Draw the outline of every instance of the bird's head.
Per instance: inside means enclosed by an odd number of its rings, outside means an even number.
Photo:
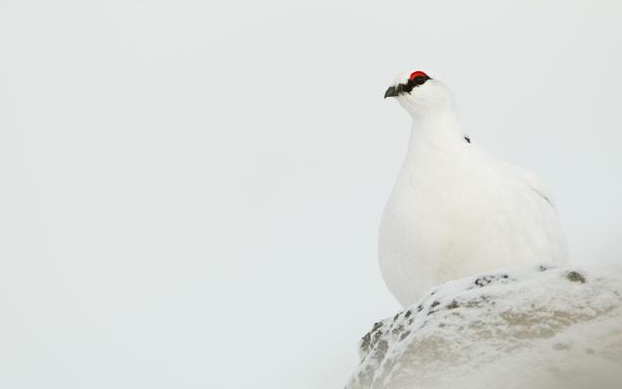
[[[454,103],[452,91],[440,80],[432,78],[422,71],[414,71],[416,72],[402,74],[396,78],[394,82],[386,91],[384,97],[395,97],[404,108],[414,117],[419,117],[453,108]]]

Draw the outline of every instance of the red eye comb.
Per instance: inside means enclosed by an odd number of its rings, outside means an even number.
[[[422,71],[416,71],[412,73],[411,74],[409,78],[412,82],[417,77],[421,77],[430,78],[427,74]]]

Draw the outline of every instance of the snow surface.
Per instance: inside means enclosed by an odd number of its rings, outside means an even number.
[[[539,267],[522,271],[498,272],[449,282],[434,289],[418,303],[374,325],[372,330],[362,338],[359,349],[361,361],[347,385],[346,389],[381,388],[505,388],[619,388],[622,376],[622,266],[602,265],[588,269]]]

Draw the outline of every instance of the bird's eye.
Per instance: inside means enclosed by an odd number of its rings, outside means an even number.
[[[410,81],[414,81],[416,77],[422,77],[426,80],[430,78],[427,74],[422,71],[416,71],[412,73],[411,72],[410,78],[409,76]]]

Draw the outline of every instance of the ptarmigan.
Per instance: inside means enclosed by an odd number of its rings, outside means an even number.
[[[407,155],[382,217],[379,241],[379,260],[383,277],[389,289],[403,306],[411,305],[433,287],[447,281],[497,269],[513,268],[538,263],[558,264],[567,261],[567,248],[561,226],[550,196],[538,179],[528,171],[503,162],[479,147],[462,133],[455,109],[453,94],[445,84],[421,71],[399,76],[385,93],[385,97],[395,97],[412,117],[413,122]]]

